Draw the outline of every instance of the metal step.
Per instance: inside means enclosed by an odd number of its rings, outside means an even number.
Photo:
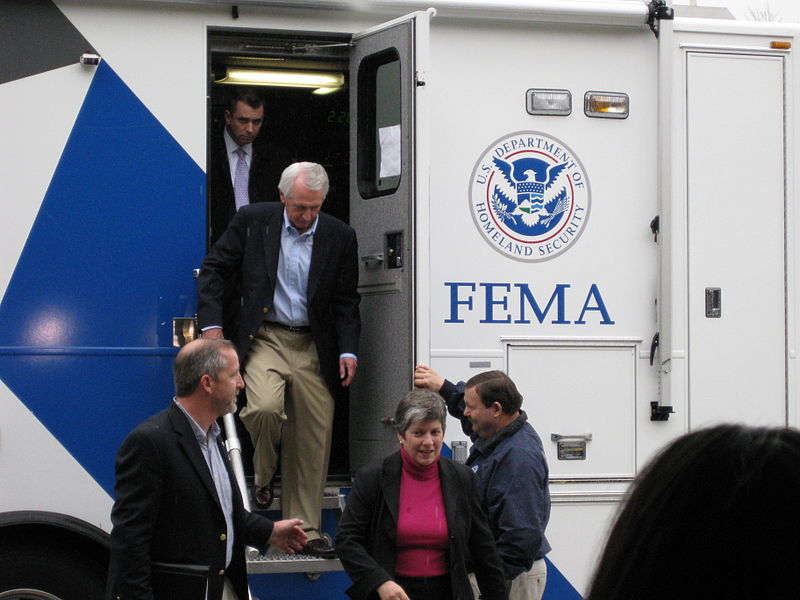
[[[302,573],[309,575],[333,571],[342,571],[343,568],[339,559],[325,559],[296,554],[288,554],[274,548],[269,548],[265,554],[261,554],[254,548],[248,548],[247,557],[247,572],[251,574]],[[330,509],[342,511],[345,505],[345,498],[339,487],[326,487],[322,500],[322,509]],[[280,510],[280,488],[275,488],[275,497],[268,510]]]
[[[247,573],[254,574],[297,573],[317,573],[344,570],[339,559],[326,559],[310,557],[305,555],[289,554],[271,549],[265,554],[258,554],[253,557],[248,556],[247,565]]]
[[[336,510],[343,511],[345,504],[345,498],[339,487],[326,487],[324,493],[321,506],[323,510]],[[281,487],[275,487],[273,500],[267,509],[254,509],[256,510],[279,511],[281,508],[280,499]]]

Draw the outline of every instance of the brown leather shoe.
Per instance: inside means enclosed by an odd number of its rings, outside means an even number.
[[[327,542],[323,539],[313,539],[308,541],[298,553],[299,554],[328,559],[333,559],[337,558],[336,550]]]

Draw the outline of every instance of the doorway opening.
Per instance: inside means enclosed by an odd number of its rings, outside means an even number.
[[[208,29],[207,185],[207,213],[206,241],[209,247],[225,229],[213,215],[225,194],[232,194],[229,167],[219,159],[227,160],[222,137],[225,126],[225,111],[235,88],[249,87],[264,100],[264,120],[259,133],[253,142],[253,156],[262,151],[265,161],[277,157],[270,172],[274,172],[265,200],[278,200],[277,183],[280,172],[294,161],[308,161],[320,163],[329,174],[330,188],[322,210],[345,222],[349,222],[350,166],[349,62],[350,34],[293,32],[270,30],[228,30]],[[349,442],[349,389],[343,388],[336,398],[332,447],[328,473],[328,485],[350,485]],[[230,74],[237,69],[255,77],[268,73],[291,78],[305,74],[333,74],[341,77],[341,85],[321,93],[319,88],[290,85],[262,85],[251,82],[232,84]],[[237,427],[242,444],[245,471],[249,478],[253,473],[252,461],[253,447],[249,435],[237,417]],[[240,395],[240,407],[245,400]]]

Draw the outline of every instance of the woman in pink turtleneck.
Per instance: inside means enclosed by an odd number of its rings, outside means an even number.
[[[474,489],[473,474],[469,468],[440,456],[446,419],[446,408],[440,395],[426,390],[413,390],[398,405],[394,420],[400,447],[399,452],[366,466],[357,473],[336,537],[336,547],[343,566],[354,583],[346,593],[356,600],[473,600],[473,595],[467,574],[474,571],[484,600],[504,600],[507,596],[502,566],[495,548],[493,536]]]

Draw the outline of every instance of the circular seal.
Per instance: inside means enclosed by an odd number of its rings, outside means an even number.
[[[574,244],[586,226],[590,210],[590,191],[588,177],[579,159],[571,149],[555,138],[539,132],[522,131],[506,135],[489,145],[475,164],[470,183],[470,206],[476,226],[487,242],[497,251],[513,259],[532,262],[549,260],[564,252]]]

